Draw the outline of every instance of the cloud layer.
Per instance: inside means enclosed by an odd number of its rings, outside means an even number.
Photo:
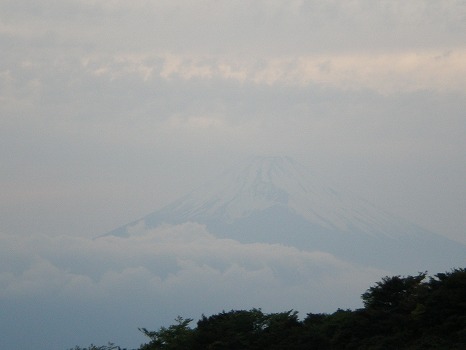
[[[137,327],[158,327],[169,322],[178,315],[197,318],[203,313],[215,313],[223,310],[258,307],[273,311],[296,309],[302,312],[331,312],[339,308],[360,307],[359,295],[370,285],[385,275],[384,271],[352,265],[326,253],[301,251],[295,248],[269,244],[242,244],[236,241],[216,238],[198,224],[188,223],[177,226],[165,226],[148,232],[144,227],[136,228],[130,238],[104,237],[95,240],[66,236],[49,237],[40,235],[29,237],[1,236],[0,304],[5,305],[13,301],[17,306],[17,317],[12,319],[12,315],[3,315],[2,324],[11,321],[7,328],[30,327],[31,322],[41,324],[41,329],[48,329],[58,315],[56,310],[37,315],[34,320],[22,319],[27,315],[30,302],[47,305],[51,302],[55,304],[53,308],[65,310],[72,305],[89,309],[102,310],[102,314],[93,316],[92,320],[80,320],[80,315],[68,315],[69,319],[74,321],[81,338],[74,336],[59,344],[55,335],[44,336],[40,341],[48,343],[50,349],[73,345],[72,342],[105,342],[110,340],[135,346],[134,342],[141,340],[136,331]],[[13,349],[22,343],[13,336],[2,339],[3,347]],[[91,326],[98,330],[100,324],[105,324],[102,335],[95,331],[83,336],[78,330]]]
[[[464,32],[464,3],[459,0],[450,0],[439,2],[430,2],[415,0],[409,2],[397,1],[374,2],[369,0],[334,1],[285,1],[281,0],[245,2],[241,1],[156,1],[139,0],[128,3],[121,1],[69,1],[63,2],[49,0],[40,2],[24,1],[19,4],[12,1],[2,1],[2,8],[5,18],[2,28],[7,38],[15,36],[43,45],[60,43],[72,46],[93,45],[109,50],[125,48],[131,50],[141,50],[148,47],[156,47],[162,50],[182,52],[247,53],[251,51],[265,53],[304,52],[379,49],[395,50],[399,48],[463,45],[461,32]]]

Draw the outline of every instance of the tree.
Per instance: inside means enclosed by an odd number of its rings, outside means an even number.
[[[198,321],[196,339],[200,349],[213,348],[220,349],[241,349],[250,348],[257,340],[264,326],[264,315],[260,309],[253,309],[251,310],[233,310],[229,312],[224,311],[218,314],[207,317],[203,315],[201,320]]]
[[[157,331],[149,331],[145,328],[139,328],[139,330],[151,339],[150,343],[141,346],[141,350],[173,349],[192,349],[191,345],[193,341],[192,337],[193,335],[193,330],[188,326],[192,319],[184,319],[179,315],[175,320],[177,324],[167,327],[169,328],[162,327]]]
[[[366,309],[400,313],[412,312],[416,307],[419,298],[426,293],[426,286],[422,283],[426,276],[427,272],[420,273],[416,276],[412,276],[402,277],[398,276],[390,277],[384,277],[381,282],[377,282],[375,286],[369,288],[362,296],[363,303]]]
[[[69,350],[125,350],[127,349],[122,349],[114,344],[110,342],[107,345],[99,346],[92,344],[88,346],[90,347],[84,348],[77,346]]]
[[[448,272],[436,274],[434,277],[430,277],[428,284],[429,292],[425,299],[423,304],[424,308],[421,319],[423,323],[424,328],[429,330],[429,334],[433,334],[440,337],[444,337],[447,333],[450,341],[466,343],[466,268],[459,268]]]

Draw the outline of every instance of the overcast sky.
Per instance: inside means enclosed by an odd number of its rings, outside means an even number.
[[[322,0],[190,1],[108,0],[0,0],[0,229],[2,246],[27,246],[25,255],[34,254],[34,241],[47,236],[56,244],[65,238],[85,241],[136,219],[156,209],[205,182],[241,158],[259,154],[292,156],[311,170],[324,175],[342,189],[349,188],[380,207],[445,236],[466,243],[466,2],[462,0],[425,1]],[[0,281],[1,296],[10,298],[13,273],[4,267]],[[30,271],[54,262],[39,248],[37,254],[45,265],[29,262]]]

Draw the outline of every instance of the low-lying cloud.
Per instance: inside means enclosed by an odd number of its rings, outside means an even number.
[[[78,342],[89,341],[105,343],[108,339],[133,347],[138,340],[137,327],[155,328],[168,323],[178,315],[197,318],[203,313],[208,314],[223,310],[258,307],[272,311],[296,309],[302,312],[330,312],[339,308],[354,308],[360,306],[359,295],[386,272],[350,264],[324,252],[308,252],[280,245],[260,244],[243,244],[233,240],[216,238],[199,224],[187,223],[179,226],[166,226],[147,231],[143,226],[134,228],[130,238],[106,236],[95,239],[66,236],[51,237],[40,235],[28,237],[1,236],[0,304],[14,303],[17,309],[16,319],[10,319],[14,315],[3,314],[1,322],[21,327],[21,323],[40,322],[43,329],[58,316],[57,311],[76,305],[77,314],[67,314],[68,321],[74,324],[77,330],[94,325],[98,339],[74,339]],[[55,305],[32,321],[25,319],[31,300],[40,305]],[[7,338],[3,346],[11,349],[12,344],[20,344],[17,339]],[[108,329],[104,331],[97,325],[103,325]],[[64,340],[48,338],[50,342]],[[56,343],[57,349],[66,345]],[[86,320],[86,313],[93,316]],[[66,325],[60,325],[66,333]]]

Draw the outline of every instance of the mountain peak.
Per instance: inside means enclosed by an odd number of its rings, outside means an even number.
[[[253,214],[270,208],[281,207],[308,221],[325,229],[330,230],[350,231],[356,229],[369,235],[381,234],[388,234],[387,226],[392,219],[384,213],[356,196],[345,194],[330,187],[317,177],[310,174],[304,166],[287,156],[254,156],[230,169],[225,171],[213,181],[209,182],[162,209],[170,217],[178,217],[177,221],[204,221],[221,220],[231,224],[239,220],[247,218]]]
[[[213,181],[197,189],[180,201],[180,207],[184,207],[188,202],[192,214],[196,214],[221,216],[229,221],[248,216],[251,212],[264,209],[275,205],[288,205],[293,192],[301,191],[303,187],[303,172],[299,164],[289,157],[275,156],[254,156],[238,166],[224,172]]]
[[[382,267],[393,267],[402,268],[408,264],[423,269],[436,261],[448,269],[449,257],[455,255],[464,259],[466,250],[442,237],[434,234],[404,220],[395,217],[379,209],[347,191],[338,191],[323,182],[290,157],[273,157],[255,156],[218,176],[215,180],[204,185],[185,196],[155,212],[111,232],[112,235],[127,236],[135,225],[147,228],[154,228],[162,224],[179,224],[191,221],[205,225],[208,231],[218,236],[237,240],[246,243],[259,242],[291,245],[303,249],[324,251],[354,262],[371,264]]]

